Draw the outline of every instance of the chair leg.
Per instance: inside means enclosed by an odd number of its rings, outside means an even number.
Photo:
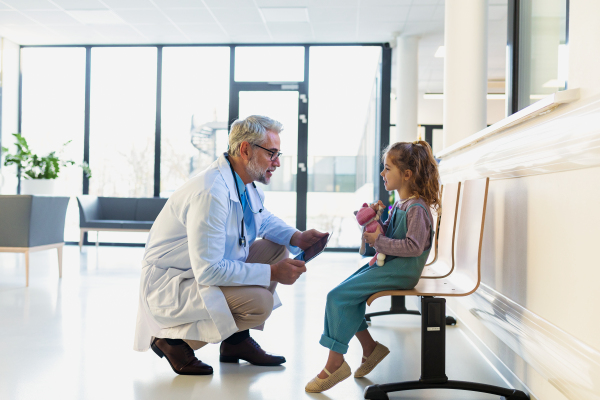
[[[57,249],[58,255],[58,260],[59,274],[59,278],[62,278],[62,268],[63,250],[63,246],[59,246]]]
[[[99,245],[99,232],[101,231],[97,231],[96,245],[96,249],[98,249]]]
[[[80,232],[80,236],[79,247],[81,253],[82,247],[84,240],[85,231],[81,229]]]
[[[26,287],[30,286],[29,285],[29,251],[26,250],[24,254],[25,254],[25,259],[26,277]]]
[[[446,329],[445,298],[422,297],[421,302],[422,317],[421,336],[421,376],[419,381],[412,381],[366,386],[364,393],[364,399],[381,400],[388,400],[387,393],[400,391],[420,389],[448,389],[465,390],[498,395],[505,400],[525,400],[530,398],[524,392],[514,389],[502,388],[502,387],[478,383],[461,381],[450,381],[445,374],[445,346],[446,340],[445,333]]]

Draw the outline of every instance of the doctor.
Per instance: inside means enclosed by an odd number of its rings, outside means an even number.
[[[201,375],[212,374],[213,368],[194,357],[194,351],[209,343],[220,343],[220,362],[237,362],[242,359],[256,365],[273,366],[283,364],[286,358],[267,353],[250,337],[248,328],[261,329],[273,310],[281,305],[275,290],[277,283],[293,284],[306,269],[303,262],[288,258],[289,252],[295,253],[307,248],[326,235],[315,230],[297,231],[264,208],[264,192],[255,186],[254,181],[268,184],[273,173],[279,165],[281,123],[263,116],[252,116],[233,122],[229,136],[229,151],[221,156],[207,169],[188,181],[170,197],[152,227],[146,246],[142,270],[134,350],[141,351],[152,349],[160,358],[165,357],[176,374]]]

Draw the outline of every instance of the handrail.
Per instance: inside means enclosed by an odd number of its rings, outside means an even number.
[[[540,100],[502,120],[444,149],[436,154],[436,158],[443,158],[448,156],[453,153],[475,144],[508,128],[527,121],[535,117],[551,111],[560,105],[572,102],[578,100],[580,96],[579,88],[559,91]]]

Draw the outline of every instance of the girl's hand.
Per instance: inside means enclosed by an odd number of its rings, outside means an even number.
[[[365,232],[363,235],[363,236],[366,242],[367,243],[368,243],[372,248],[376,240],[381,233],[381,227],[379,226],[377,226],[376,232],[372,233]]]

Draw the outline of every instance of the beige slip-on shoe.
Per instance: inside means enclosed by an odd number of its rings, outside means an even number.
[[[311,393],[317,393],[322,392],[331,388],[351,375],[351,371],[349,365],[345,362],[333,373],[331,373],[326,369],[323,370],[328,374],[327,378],[322,379],[317,376],[310,381],[305,387],[305,391]]]
[[[354,375],[355,378],[360,378],[365,376],[373,370],[391,351],[385,346],[377,342],[377,345],[369,357],[367,357],[360,367],[357,369]]]

